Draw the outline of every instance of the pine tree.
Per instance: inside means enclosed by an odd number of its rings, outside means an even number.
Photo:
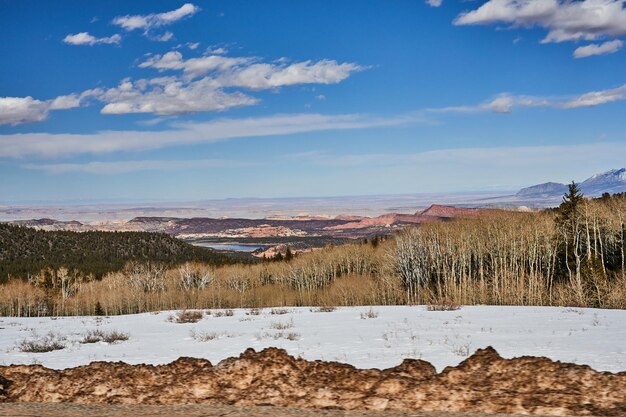
[[[582,218],[581,211],[584,197],[576,183],[572,181],[569,185],[567,193],[563,196],[563,200],[558,210],[557,225],[563,237],[564,249],[564,260],[568,273],[570,282],[576,285],[579,292],[579,296],[582,300],[581,258],[581,249]],[[569,264],[573,264],[575,270],[573,271]]]
[[[581,204],[584,200],[584,197],[577,184],[573,180],[572,183],[568,185],[568,191],[563,197],[562,203],[559,207],[559,212],[561,217],[565,220],[569,220],[578,213],[578,210]]]

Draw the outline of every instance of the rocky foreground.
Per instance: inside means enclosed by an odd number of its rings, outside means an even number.
[[[257,353],[250,348],[237,358],[225,359],[215,366],[203,359],[181,358],[167,365],[130,365],[122,363],[96,362],[86,366],[62,370],[52,370],[39,365],[0,366],[0,402],[66,402],[100,404],[209,404],[243,406],[271,406],[325,409],[368,410],[416,410],[548,415],[573,415],[626,416],[626,372],[614,374],[597,372],[589,367],[552,361],[546,358],[528,357],[503,360],[493,348],[482,349],[456,367],[449,367],[439,374],[430,363],[419,360],[404,360],[399,366],[385,370],[360,369],[341,363],[296,359],[280,349],[270,348]]]

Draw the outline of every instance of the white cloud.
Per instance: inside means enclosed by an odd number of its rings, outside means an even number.
[[[316,62],[307,61],[291,64],[268,64],[255,62],[256,58],[210,55],[185,60],[180,51],[171,51],[161,55],[152,55],[138,66],[142,68],[151,68],[161,71],[182,71],[182,77],[176,76],[159,77],[151,79],[141,79],[133,82],[129,79],[123,80],[118,87],[109,89],[98,98],[106,104],[102,110],[103,114],[154,113],[160,115],[169,115],[205,111],[224,111],[230,108],[257,104],[259,100],[240,91],[226,91],[227,88],[241,88],[251,90],[273,89],[292,85],[313,83],[326,84],[338,83],[346,78],[353,72],[364,69],[355,64],[324,60]]]
[[[235,119],[221,119],[209,122],[185,123],[172,123],[169,129],[157,131],[106,131],[89,134],[64,134],[35,133],[0,135],[0,157],[9,158],[17,158],[32,156],[47,158],[56,157],[64,157],[83,154],[100,154],[125,151],[139,151],[200,143],[211,143],[230,139],[248,137],[260,137],[330,130],[358,129],[395,126],[419,122],[421,118],[416,115],[408,115],[386,118],[370,117],[356,114],[338,115],[304,114],[289,114],[257,118]]]
[[[199,42],[194,42],[196,43],[187,42],[186,45],[190,50],[194,50],[198,48],[200,44]]]
[[[161,55],[155,55],[138,65],[142,68],[153,68],[160,71],[171,70],[182,70],[186,77],[193,78],[211,73],[215,80],[216,86],[227,87],[242,87],[252,89],[267,89],[298,84],[316,83],[321,84],[332,84],[340,82],[349,77],[353,72],[360,71],[366,68],[353,63],[339,63],[334,60],[322,60],[315,62],[309,60],[288,65],[284,64],[276,64],[258,63],[256,58],[248,57],[228,57],[221,55],[208,55],[196,58],[184,59],[182,54],[178,51],[171,51]]]
[[[174,35],[173,34],[172,32],[168,31],[165,32],[165,33],[161,35],[153,36],[152,39],[153,40],[164,42],[166,42],[172,39]]]
[[[591,107],[626,99],[626,84],[613,89],[602,90],[586,93],[562,103],[560,103],[560,107],[568,109],[572,108]]]
[[[168,12],[160,13],[155,13],[144,15],[134,15],[118,16],[113,19],[112,23],[121,27],[127,31],[131,31],[139,29],[144,31],[144,35],[148,36],[152,39],[156,40],[165,41],[169,40],[173,36],[171,31],[159,36],[155,36],[149,35],[153,30],[165,26],[170,25],[180,20],[195,14],[201,9],[197,6],[191,3],[187,3],[179,8]]]
[[[130,80],[123,80],[118,87],[109,89],[99,96],[99,100],[108,103],[101,109],[102,114],[153,113],[159,115],[169,115],[209,111],[224,111],[234,107],[247,106],[256,104],[259,100],[239,92],[228,93],[214,86],[210,79],[202,79],[197,81],[185,82],[173,77],[163,77],[148,80],[142,79],[134,82]]]
[[[219,168],[227,168],[248,167],[254,165],[250,163],[232,160],[214,159],[203,159],[201,160],[139,160],[117,161],[93,161],[85,163],[34,164],[28,164],[20,165],[24,168],[43,171],[53,174],[61,174],[75,172],[106,175],[111,175],[142,171],[170,171],[196,169]]]
[[[434,7],[440,7],[442,4],[442,0],[426,0],[426,2],[429,6]]]
[[[338,83],[346,79],[354,72],[365,69],[355,63],[339,63],[333,60],[322,60],[317,62],[305,61],[288,65],[277,65],[260,63],[234,68],[230,71],[226,71],[220,74],[215,80],[222,86],[240,87],[258,90],[301,84],[333,84]]]
[[[457,25],[489,25],[503,23],[508,23],[516,27],[526,27],[539,26],[549,30],[542,43],[587,40],[592,40],[607,36],[614,37],[626,34],[626,11],[623,6],[625,0],[582,0],[578,1],[562,0],[489,0],[476,9],[459,15],[454,22]]]
[[[122,38],[119,34],[115,34],[109,37],[97,38],[87,32],[82,32],[75,34],[68,34],[63,40],[63,42],[73,45],[87,45],[92,46],[98,44],[119,44]]]
[[[182,70],[185,75],[190,78],[194,78],[215,71],[225,71],[233,67],[251,62],[254,58],[234,58],[217,55],[212,55],[184,60],[182,54],[177,51],[171,51],[161,55],[154,55],[150,57],[145,61],[139,64],[139,68],[153,68],[160,71],[171,70]]]
[[[517,107],[550,107],[560,109],[569,109],[587,107],[592,107],[618,101],[626,100],[626,84],[615,88],[589,92],[577,96],[559,97],[538,97],[519,95],[514,95],[506,93],[498,95],[492,100],[476,105],[453,106],[441,108],[434,108],[426,109],[427,112],[434,113],[476,113],[486,111],[491,111],[497,113],[510,113]]]
[[[483,105],[485,108],[497,113],[510,113],[515,102],[514,96],[506,95],[501,95],[497,97],[491,101]]]
[[[52,110],[63,110],[75,108],[80,106],[82,97],[75,94],[71,94],[64,96],[60,96],[54,99],[50,102],[49,109]]]
[[[208,47],[206,50],[206,54],[220,55],[224,55],[228,53],[228,50],[222,47],[215,47],[217,48],[212,47]]]
[[[48,116],[49,111],[54,110],[62,110],[74,108],[80,106],[81,96],[73,94],[65,96],[60,96],[54,99],[45,101],[35,99],[32,97],[0,97],[0,125],[6,124],[15,125],[32,122],[39,122],[45,120]]]
[[[610,54],[615,53],[623,47],[623,42],[620,40],[614,40],[612,41],[608,41],[601,44],[592,44],[580,47],[575,50],[573,54],[575,58],[583,58],[591,56]]]
[[[160,71],[181,71],[182,75],[176,75],[137,80],[123,79],[116,88],[88,90],[79,95],[73,94],[59,97],[46,102],[29,97],[23,98],[3,98],[4,114],[0,115],[0,124],[15,124],[45,120],[49,110],[59,110],[78,107],[83,99],[94,98],[104,103],[101,114],[152,113],[158,115],[173,115],[190,113],[223,111],[236,107],[256,105],[260,100],[241,91],[232,91],[237,88],[252,90],[273,89],[285,86],[314,83],[327,84],[337,83],[364,68],[352,63],[339,63],[333,60],[307,61],[291,64],[270,64],[258,63],[258,58],[211,55],[187,59],[178,51],[171,51],[161,55],[152,55],[139,64],[139,68],[151,68]]]
[[[38,100],[29,96],[27,97],[0,97],[0,125],[5,124],[15,125],[23,123],[34,122],[45,120],[47,117],[49,108],[49,104],[43,101]]]

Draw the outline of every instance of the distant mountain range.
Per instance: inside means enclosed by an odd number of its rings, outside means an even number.
[[[584,195],[590,197],[596,197],[600,196],[604,193],[608,193],[612,194],[617,193],[626,192],[626,167],[619,169],[613,169],[600,174],[596,174],[589,178],[578,184]],[[540,184],[521,189],[515,196],[526,199],[541,198],[549,198],[562,196],[567,191],[568,187],[566,184],[551,182]]]

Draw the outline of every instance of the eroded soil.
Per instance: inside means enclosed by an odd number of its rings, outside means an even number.
[[[399,366],[385,370],[363,369],[340,363],[296,359],[280,349],[271,348],[258,352],[249,349],[237,358],[229,358],[214,366],[208,361],[201,359],[181,358],[167,365],[130,365],[119,362],[95,362],[85,366],[62,370],[53,370],[37,365],[0,366],[0,403],[26,402],[37,403],[66,402],[88,404],[183,404],[228,405],[240,407],[271,406],[313,409],[422,411],[439,411],[547,415],[589,415],[626,416],[626,371],[616,374],[596,372],[589,367],[552,361],[546,358],[528,357],[502,359],[493,348],[482,349],[456,367],[448,367],[438,375],[430,363],[419,360],[406,360]]]

